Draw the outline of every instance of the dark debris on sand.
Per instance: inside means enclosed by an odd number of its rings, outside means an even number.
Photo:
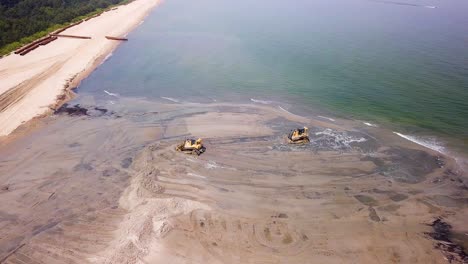
[[[426,234],[432,238],[437,241],[435,248],[441,250],[446,259],[451,263],[468,263],[468,256],[464,248],[460,245],[453,242],[451,238],[452,234],[451,230],[452,226],[444,221],[440,218],[438,218],[429,225],[433,228],[433,232],[427,232]]]
[[[89,107],[81,106],[80,104],[70,105],[66,103],[65,104],[56,110],[55,110],[54,114],[66,114],[70,116],[87,116],[96,117],[106,115],[113,115],[116,113],[112,112],[109,112],[107,109],[98,107],[91,106]]]
[[[77,116],[88,115],[88,109],[82,107],[78,104],[71,106],[68,104],[66,103],[61,106],[61,107],[56,110],[55,110],[54,114],[67,114],[71,116]]]

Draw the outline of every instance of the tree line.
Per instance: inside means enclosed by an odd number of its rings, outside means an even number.
[[[58,28],[67,23],[74,21],[83,16],[100,11],[114,5],[128,1],[126,0],[0,0],[0,55],[3,54],[32,40],[47,34],[47,32],[55,28]]]

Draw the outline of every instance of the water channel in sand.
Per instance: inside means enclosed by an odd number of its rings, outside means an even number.
[[[454,232],[462,243],[466,242],[464,220],[467,216],[468,182],[451,158],[412,143],[384,129],[377,127],[364,127],[357,121],[339,119],[334,121],[298,116],[268,105],[215,103],[207,104],[159,102],[120,97],[111,102],[99,101],[90,95],[84,94],[71,104],[81,104],[34,123],[27,133],[18,132],[15,139],[3,142],[0,151],[0,262],[15,263],[446,263],[445,257],[460,261],[460,255],[432,249],[439,243],[426,234],[433,229],[428,225],[438,216],[452,224]],[[200,156],[190,156],[174,151],[175,144],[187,137],[203,137],[208,151]],[[285,135],[290,129],[305,125],[311,128],[311,144],[304,146],[286,145]]]

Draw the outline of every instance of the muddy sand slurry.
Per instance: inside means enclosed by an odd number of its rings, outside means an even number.
[[[82,100],[79,105],[67,105],[53,116],[40,120],[37,128],[11,142],[3,141],[0,151],[0,261],[7,263],[382,263],[429,263],[464,262],[459,256],[444,249],[434,238],[430,224],[438,217],[451,224],[453,243],[466,244],[468,228],[464,222],[468,214],[468,183],[463,173],[450,158],[405,141],[392,133],[379,128],[357,128],[357,122],[346,120],[326,122],[293,115],[267,106],[216,104],[163,104],[133,99],[120,99],[119,103],[96,107],[92,102]],[[203,137],[208,151],[200,156],[190,156],[174,151],[174,145],[186,137]],[[285,135],[290,129],[305,125],[311,128],[311,144],[292,147],[285,142]]]

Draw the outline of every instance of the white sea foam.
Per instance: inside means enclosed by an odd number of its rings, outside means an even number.
[[[164,99],[177,103],[181,102],[177,99],[169,97],[162,97],[160,98]]]
[[[107,55],[106,56],[99,65],[100,66],[106,62],[109,58],[113,56],[113,53],[110,53]]]
[[[190,158],[186,158],[187,161],[194,163],[196,163],[196,160]]]
[[[293,114],[292,113],[283,108],[284,107],[278,106],[279,109],[289,114]]]
[[[109,59],[109,58],[113,56],[113,53],[112,52],[108,54],[104,59],[102,63],[103,63]]]
[[[251,101],[255,103],[265,104],[269,104],[273,103],[272,101],[264,100],[262,100],[250,98]]]
[[[445,148],[441,144],[441,143],[437,141],[433,138],[424,138],[406,135],[396,132],[392,132],[395,134],[412,142],[441,153],[444,153]]]
[[[350,135],[345,132],[340,132],[330,129],[325,129],[325,130],[318,132],[315,133],[316,136],[321,136],[322,140],[324,137],[329,143],[334,141],[334,145],[338,148],[351,148],[350,142],[351,143],[359,143],[367,141],[367,139],[363,137],[358,137]]]
[[[209,161],[209,162],[205,164],[205,168],[209,169],[222,168],[223,168],[223,167],[219,165],[215,162],[213,161]]]
[[[335,119],[323,116],[317,116],[320,118],[326,119],[330,121],[335,122]]]
[[[146,20],[143,20],[139,22],[138,26],[142,25],[145,21]]]
[[[434,9],[437,7],[435,6],[423,6],[426,8]]]
[[[375,124],[374,124],[367,122],[362,122],[366,125],[372,127],[379,127]]]
[[[119,95],[115,93],[110,92],[106,90],[103,91],[110,96],[118,97]]]

